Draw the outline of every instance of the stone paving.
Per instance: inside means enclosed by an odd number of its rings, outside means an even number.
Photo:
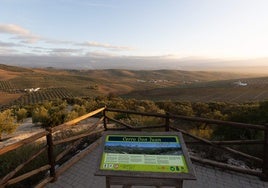
[[[197,181],[184,181],[183,188],[268,188],[268,182],[263,182],[257,177],[252,176],[218,169],[197,164],[194,164],[194,168],[196,173]],[[56,182],[47,184],[46,188],[105,188],[105,177],[94,176],[97,164],[99,150],[101,149],[99,145],[92,153],[90,153],[70,168],[60,176]],[[133,186],[133,188],[148,188],[154,186]],[[113,188],[120,188],[123,186],[110,186]]]

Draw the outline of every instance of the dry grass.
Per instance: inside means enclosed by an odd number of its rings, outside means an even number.
[[[8,104],[8,103],[13,101],[17,99],[23,95],[22,93],[18,93],[14,94],[4,92],[0,92],[0,105],[3,105]]]
[[[0,80],[5,80],[3,81],[9,80],[15,78],[21,74],[19,73],[13,72],[0,69]]]

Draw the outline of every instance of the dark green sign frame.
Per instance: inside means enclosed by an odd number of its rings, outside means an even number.
[[[137,177],[165,178],[182,179],[195,179],[195,177],[191,162],[181,134],[177,132],[111,132],[107,131],[103,136],[100,156],[98,165],[96,175],[105,176]]]

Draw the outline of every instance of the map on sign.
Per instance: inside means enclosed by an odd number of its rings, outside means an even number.
[[[127,135],[106,135],[100,166],[100,170],[127,171],[159,172],[178,173],[188,173],[188,169],[182,149],[178,136],[149,136]]]

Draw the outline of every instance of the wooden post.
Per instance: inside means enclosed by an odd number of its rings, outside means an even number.
[[[121,188],[131,188],[131,185],[123,185],[123,187]]]
[[[110,188],[111,184],[110,186],[110,177],[106,177],[106,188]]]
[[[264,176],[263,176],[262,180],[267,181],[268,181],[268,125],[266,125],[267,127],[265,131],[264,132],[264,153],[262,172]]]
[[[169,124],[170,122],[169,121],[170,117],[169,119],[169,114],[167,111],[165,121],[165,131],[168,132],[169,132]]]
[[[49,128],[45,129],[49,132],[47,136],[46,135],[48,150],[48,161],[51,167],[50,170],[50,177],[53,177],[52,183],[54,181],[56,181],[55,164],[55,160],[53,148],[52,130],[52,129],[50,126]]]
[[[178,188],[183,188],[183,180],[179,181],[181,182],[175,187]]]
[[[107,131],[107,122],[106,109],[104,109],[103,112],[103,118],[104,116],[103,122],[104,130]]]

